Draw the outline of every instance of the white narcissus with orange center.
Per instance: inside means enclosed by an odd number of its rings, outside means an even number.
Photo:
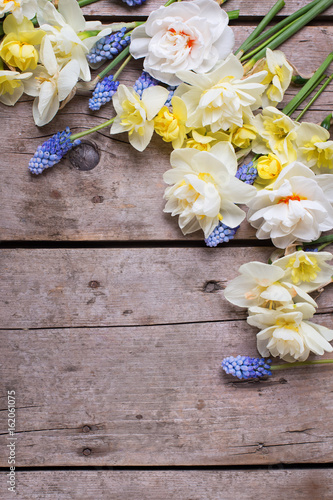
[[[150,14],[147,21],[144,25],[135,28],[131,36],[130,52],[135,59],[144,57],[144,70],[158,80],[171,85],[178,85],[180,81],[175,72],[182,70],[193,70],[200,73],[204,73],[212,69],[219,60],[224,59],[231,53],[234,43],[234,33],[228,25],[229,20],[227,15],[214,0],[194,0],[190,2],[175,3],[166,7],[161,7]]]
[[[271,238],[274,245],[279,248],[284,248],[296,241],[313,241],[318,239],[322,231],[333,229],[333,177],[328,174],[316,176],[309,168],[299,162],[294,162],[283,169],[270,190],[263,189],[257,193],[255,198],[248,203],[249,209],[247,217],[252,226],[258,229],[256,235],[258,239],[266,239]]]

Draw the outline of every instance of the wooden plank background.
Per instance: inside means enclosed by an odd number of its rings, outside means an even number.
[[[163,212],[163,172],[168,169],[171,147],[156,136],[143,154],[129,146],[126,134],[110,137],[107,129],[91,135],[86,142],[101,157],[96,167],[89,171],[76,168],[80,158],[66,158],[62,163],[37,177],[30,176],[26,165],[40,143],[69,124],[74,133],[99,124],[113,115],[111,106],[94,113],[88,110],[86,96],[78,95],[44,128],[35,127],[31,114],[31,98],[24,96],[14,109],[0,105],[2,132],[0,166],[1,183],[0,260],[2,291],[0,299],[0,336],[1,354],[0,377],[0,447],[5,451],[7,442],[7,390],[16,390],[17,409],[17,467],[28,468],[17,471],[17,491],[21,499],[59,499],[166,500],[218,500],[264,498],[331,499],[332,478],[333,380],[330,367],[303,368],[275,373],[270,379],[253,382],[235,381],[221,372],[222,357],[239,354],[256,355],[255,335],[257,330],[246,323],[246,312],[227,303],[222,292],[241,264],[253,260],[266,262],[273,249],[269,241],[257,242],[254,229],[244,222],[233,243],[213,249],[205,248],[200,232],[183,238],[176,219]],[[282,46],[288,58],[304,73],[314,72],[333,47],[332,8]],[[148,0],[142,8],[130,9],[120,1],[102,0],[83,9],[88,18],[102,18],[105,22],[145,17],[163,1]],[[266,0],[254,6],[249,0],[229,0],[224,9],[240,9],[240,19],[232,22],[238,46],[275,2]],[[319,123],[333,108],[333,87],[332,83],[303,119]],[[319,308],[313,321],[332,328],[332,286],[316,298]],[[130,86],[140,74],[140,61],[132,61],[120,80]],[[10,498],[6,489],[7,452],[1,454],[1,498]],[[288,15],[307,2],[291,0],[278,16]],[[296,92],[290,88],[285,97],[285,104]]]

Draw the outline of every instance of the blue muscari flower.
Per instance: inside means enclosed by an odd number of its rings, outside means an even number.
[[[226,242],[233,238],[239,226],[233,229],[225,225],[220,222],[209,236],[205,241],[206,245],[210,247],[214,247],[221,243]],[[247,184],[253,184],[258,175],[256,167],[254,165],[253,161],[250,162],[239,167],[236,173],[236,178],[241,180]]]
[[[222,243],[229,242],[229,240],[233,239],[237,230],[240,227],[238,226],[235,228],[231,228],[227,226],[220,221],[211,234],[205,240],[206,245],[209,247],[215,247],[219,244]]]
[[[125,36],[126,28],[122,28],[119,32],[113,33],[102,38],[96,43],[90,51],[87,57],[88,62],[93,65],[102,63],[107,60],[111,60],[121,52],[130,42],[130,35]]]
[[[112,97],[116,92],[119,85],[119,81],[114,81],[112,75],[105,77],[102,81],[98,82],[93,92],[92,98],[89,99],[89,108],[94,111],[100,110],[100,107],[110,101]]]
[[[155,86],[159,84],[159,82],[148,73],[144,71],[143,71],[139,78],[136,81],[133,87],[135,91],[139,94],[140,98],[142,97],[142,94],[145,89],[151,86]]]
[[[254,165],[253,161],[251,161],[247,164],[245,164],[238,168],[237,172],[236,173],[236,178],[237,178],[241,180],[247,184],[253,184],[257,177],[258,176],[257,169]]]
[[[34,155],[29,162],[29,169],[32,174],[41,174],[44,170],[53,166],[61,160],[63,156],[75,146],[79,145],[82,142],[78,139],[72,142],[70,139],[71,132],[68,126],[64,131],[58,132],[41,145],[39,145]]]
[[[171,100],[174,95],[174,93],[177,88],[177,86],[169,86],[171,85],[167,86],[167,90],[169,90],[169,94],[166,103],[165,101],[165,106],[170,107],[171,105]]]
[[[228,374],[230,374],[240,379],[244,379],[246,380],[254,378],[258,378],[272,375],[270,367],[271,360],[263,358],[252,358],[248,356],[242,356],[238,355],[236,358],[232,356],[224,358],[221,365],[224,371]]]
[[[130,6],[130,7],[135,6],[139,6],[143,4],[146,0],[123,0],[123,2]]]

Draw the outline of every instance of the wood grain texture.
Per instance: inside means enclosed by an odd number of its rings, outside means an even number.
[[[0,160],[0,188],[2,201],[0,227],[0,239],[8,241],[27,240],[111,240],[115,241],[148,240],[203,240],[203,233],[200,231],[184,238],[178,226],[177,218],[163,213],[165,185],[163,181],[163,173],[170,167],[169,156],[172,149],[157,136],[142,154],[128,144],[127,134],[116,135],[111,138],[107,128],[86,138],[100,152],[100,161],[94,170],[84,171],[76,169],[68,158],[39,176],[30,176],[27,166],[38,145],[55,133],[69,125],[74,133],[97,125],[110,118],[113,112],[111,106],[94,113],[87,111],[87,97],[76,96],[57,116],[51,123],[42,128],[35,127],[31,113],[31,99],[26,97],[16,105],[15,110],[0,104],[0,112],[2,127],[2,154]],[[333,43],[332,28],[327,25],[320,27],[308,27],[283,46],[287,56],[306,73],[315,70],[331,50]],[[320,122],[333,107],[333,83],[318,100],[312,111],[306,114],[304,120]],[[124,74],[122,81],[131,86],[139,74],[140,62],[135,62]],[[235,238],[255,240],[255,232],[245,221]],[[250,30],[237,27],[236,36],[240,42]],[[295,93],[294,89],[288,92],[285,102]]]
[[[115,470],[103,471],[35,471],[17,473],[17,491],[21,500],[38,500],[42,498],[46,500],[70,500],[164,500],[168,498],[172,500],[239,500],[255,500],[263,498],[267,500],[276,500],[276,498],[289,498],[291,493],[293,500],[319,499],[324,500],[331,500],[331,493],[333,486],[333,479],[332,470],[326,469],[302,470],[284,470],[282,466],[280,470],[273,470],[205,471],[201,470],[171,471],[119,471]],[[6,494],[4,473],[2,471],[2,485],[0,491],[4,500]]]
[[[232,305],[224,299],[223,290],[229,280],[237,276],[240,265],[253,260],[267,262],[273,248],[232,248],[222,246],[216,249],[204,248],[160,248],[68,249],[0,250],[2,277],[2,295],[0,303],[1,328],[39,328],[97,326],[145,325],[227,320],[247,317],[245,310]],[[332,313],[332,302],[333,287],[329,286],[318,298],[319,312]]]
[[[123,19],[127,17],[131,19],[149,15],[152,11],[167,3],[163,0],[147,0],[142,6],[136,7],[130,7],[125,3],[120,0],[103,0],[83,8],[83,14],[99,18],[102,16],[111,17],[120,17]],[[244,17],[250,17],[257,16],[264,17],[275,3],[275,0],[264,1],[256,3],[254,12],[254,6],[252,0],[229,0],[222,8],[227,11],[240,9],[240,20]],[[277,14],[277,18],[292,14],[310,1],[305,0],[288,0],[282,10]],[[320,17],[333,15],[333,8],[329,7]]]
[[[224,356],[239,354],[256,355],[255,336],[257,330],[243,321],[136,327],[0,331],[2,361],[0,383],[2,400],[0,445],[3,450],[7,442],[6,394],[9,389],[16,392],[16,408],[17,466],[170,465],[229,465],[332,462],[333,458],[333,380],[331,366],[302,368],[275,373],[269,380],[258,382],[243,382],[223,374],[219,364]],[[319,314],[314,321],[331,327],[331,317]],[[3,452],[0,461],[0,466],[6,466],[7,458]]]

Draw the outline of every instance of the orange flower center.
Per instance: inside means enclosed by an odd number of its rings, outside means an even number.
[[[307,199],[307,198],[299,196],[300,195],[294,194],[293,195],[281,198],[278,202],[278,204],[281,203],[290,203],[288,202],[292,200],[295,201],[299,201]]]
[[[191,49],[194,43],[195,43],[195,39],[191,39],[189,35],[183,31],[175,32],[177,31],[173,28],[170,28],[168,31],[172,33],[175,37],[175,35],[180,35],[187,38],[187,44],[185,45]]]

